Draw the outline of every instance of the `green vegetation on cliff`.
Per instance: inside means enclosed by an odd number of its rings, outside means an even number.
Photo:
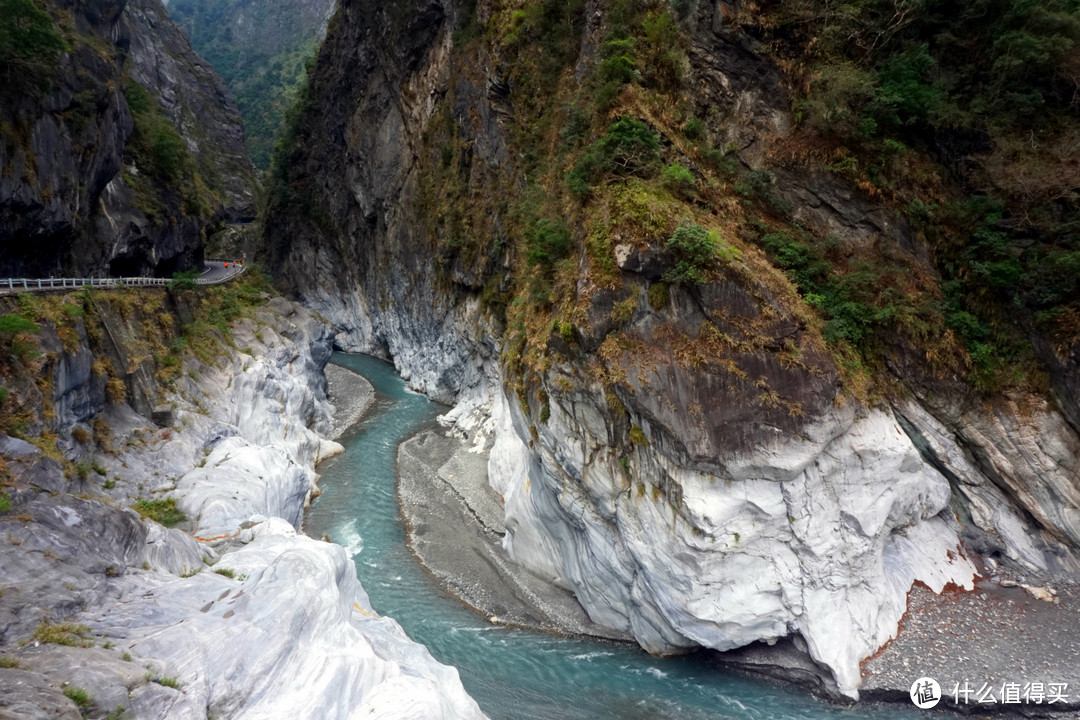
[[[1020,386],[1043,389],[1046,381],[1029,337],[1040,334],[1062,349],[1080,342],[1080,201],[1075,184],[1080,88],[1080,13],[1075,3],[996,0],[962,4],[933,0],[836,6],[811,0],[778,0],[729,23],[766,41],[774,61],[794,80],[796,131],[769,159],[776,168],[828,173],[852,184],[866,200],[884,204],[909,221],[918,241],[930,247],[932,272],[907,251],[882,241],[858,250],[802,225],[767,169],[749,170],[721,138],[725,131],[715,118],[704,124],[687,85],[686,26],[664,4],[649,1],[616,0],[607,4],[595,59],[578,84],[565,74],[580,38],[582,18],[576,3],[498,4],[482,38],[516,60],[510,72],[517,102],[536,104],[516,116],[515,134],[533,184],[519,217],[567,217],[601,284],[617,285],[603,232],[657,245],[699,213],[702,203],[723,209],[720,218],[702,218],[701,229],[749,241],[789,276],[802,298],[823,319],[822,336],[846,368],[880,368],[900,344],[917,349],[931,374],[960,373],[985,392]],[[553,317],[580,317],[560,294],[576,269],[552,267],[533,279],[527,308],[540,298],[551,303]],[[677,258],[664,283],[700,284],[706,279]],[[520,230],[534,260],[536,230]],[[518,309],[519,328],[544,326]],[[535,291],[550,276],[551,293]]]
[[[242,123],[219,78],[192,51],[182,31],[170,21],[164,6],[156,0],[121,2],[70,2],[62,0],[0,0],[0,137],[0,225],[3,229],[2,275],[14,277],[164,275],[194,266],[200,256],[204,234],[223,221],[249,219],[254,213],[255,188],[254,169],[243,145]]]
[[[175,498],[169,497],[157,500],[152,500],[141,498],[135,501],[132,507],[141,517],[151,519],[166,527],[173,527],[186,520],[186,515],[177,507]]]
[[[818,0],[769,0],[761,5],[631,0],[603,0],[590,17],[580,0],[501,1],[378,10],[379,36],[415,52],[389,89],[360,72],[355,84],[338,69],[358,37],[321,56],[277,157],[272,228],[272,255],[287,260],[291,243],[302,237],[299,259],[371,259],[349,242],[386,243],[372,258],[396,257],[404,238],[427,240],[442,296],[475,293],[503,329],[503,362],[527,405],[542,414],[538,386],[552,392],[553,367],[586,375],[612,396],[643,394],[660,351],[742,405],[793,417],[836,386],[864,401],[909,388],[977,389],[989,396],[1016,389],[1046,391],[1054,365],[1080,355],[1080,200],[1076,189],[1078,41],[1076,2],[1015,0],[872,2],[840,7]],[[408,159],[379,153],[353,134],[383,132],[409,145]],[[412,10],[446,11],[454,27],[416,29]],[[385,208],[403,198],[412,204],[397,211],[419,221],[392,238],[379,235],[399,218]],[[318,146],[342,141],[380,157],[337,160]],[[388,95],[403,98],[397,114],[384,113]],[[413,93],[434,99],[432,113]],[[364,51],[391,52],[374,41]],[[820,382],[815,394],[796,387]]]
[[[31,82],[44,83],[55,68],[59,54],[69,49],[50,16],[42,10],[31,0],[0,0],[0,67],[3,71],[5,83],[25,87]]]
[[[306,0],[302,3],[259,0],[173,0],[169,5],[170,14],[188,33],[195,50],[212,65],[229,87],[244,121],[249,152],[256,166],[265,169],[269,167],[274,142],[282,130],[284,114],[305,80],[305,62],[312,56],[325,29],[325,23],[333,4],[330,0]]]
[[[501,58],[515,58],[505,64],[514,112],[507,128],[519,170],[529,179],[526,191],[513,197],[490,189],[515,186],[497,170],[481,172],[466,131],[450,110],[458,98],[446,97],[426,131],[427,152],[416,207],[447,269],[459,276],[483,268],[492,275],[474,279],[489,307],[505,320],[507,334],[503,357],[525,403],[553,365],[584,357],[613,398],[616,387],[629,383],[627,366],[648,367],[650,349],[626,330],[636,317],[654,312],[666,343],[684,364],[717,366],[782,413],[798,415],[798,403],[779,396],[740,366],[740,358],[766,343],[760,327],[745,326],[739,340],[716,331],[711,320],[691,329],[670,316],[669,300],[674,292],[695,294],[706,284],[731,281],[753,285],[764,278],[794,311],[799,312],[799,297],[746,239],[746,224],[759,212],[751,199],[749,211],[731,204],[746,178],[727,172],[725,152],[713,149],[687,98],[688,46],[675,17],[664,3],[617,0],[606,5],[595,57],[576,77],[572,72],[585,27],[584,4],[570,2],[508,3],[498,4],[485,28],[457,35],[461,56],[458,72],[469,78],[470,50],[487,45]],[[617,265],[616,245],[652,256],[657,268],[652,280],[627,278]],[[517,260],[508,282],[499,280],[498,259],[507,249]],[[747,194],[768,183],[750,174]],[[509,244],[503,242],[496,222],[505,217]],[[502,200],[494,206],[475,203],[478,197]]]
[[[1068,0],[1013,0],[874,2],[837,6],[818,0],[773,0],[754,16],[737,17],[744,28],[765,40],[799,89],[794,105],[805,130],[805,146],[791,155],[793,164],[823,167],[856,183],[868,196],[881,199],[903,213],[930,246],[941,281],[940,313],[970,354],[973,382],[989,390],[1032,381],[1036,366],[1028,339],[1032,333],[1044,335],[1063,349],[1080,342],[1080,197],[1075,180],[1080,134],[1080,6]]]
[[[134,189],[138,206],[152,219],[161,222],[166,211],[166,204],[161,197],[162,192],[175,193],[183,198],[183,208],[186,213],[208,217],[216,205],[220,206],[220,198],[205,182],[184,140],[165,116],[157,102],[145,88],[136,81],[128,79],[124,88],[124,95],[132,115],[134,127],[132,138],[126,149],[129,158],[137,168],[136,174],[124,175],[125,182]]]

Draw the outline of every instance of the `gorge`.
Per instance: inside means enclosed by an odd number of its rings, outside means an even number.
[[[235,105],[158,1],[11,3],[57,37],[32,56],[7,47],[4,68],[31,68],[40,80],[7,88],[0,152],[0,260],[10,276],[157,274],[198,270],[216,231],[241,220],[251,270],[223,288],[193,289],[183,274],[167,289],[0,296],[4,481],[0,519],[0,716],[130,717],[516,717],[513,703],[493,704],[472,673],[413,622],[407,595],[385,619],[362,563],[372,537],[341,535],[342,512],[363,515],[368,501],[340,494],[374,465],[373,449],[325,465],[354,467],[319,497],[315,464],[339,453],[323,370],[333,349],[387,359],[412,389],[443,405],[429,437],[454,441],[489,495],[450,524],[479,521],[492,558],[573,605],[578,625],[538,622],[545,629],[630,642],[656,657],[687,654],[671,692],[703,696],[683,706],[645,698],[643,716],[709,711],[708,693],[738,699],[695,675],[736,670],[791,683],[834,702],[907,700],[912,681],[1064,684],[1080,691],[1080,556],[1080,282],[1075,105],[1080,19],[1069,4],[984,3],[951,21],[949,3],[917,3],[902,17],[880,3],[837,10],[825,3],[617,0],[339,2],[259,189]],[[378,450],[397,461],[402,493],[436,494],[443,461],[424,471],[402,460],[408,429]],[[426,554],[407,506],[413,551],[457,596],[493,619],[459,631],[485,635],[508,614],[481,606]],[[666,672],[642,654],[589,647],[599,674]],[[777,717],[828,717],[835,709],[801,696],[789,712],[772,685],[756,691]],[[394,514],[393,479],[384,464],[373,515]],[[936,646],[932,622],[971,624],[964,638]],[[996,712],[1075,713],[1080,694],[1063,702]],[[590,673],[580,658],[551,673]],[[517,712],[545,716],[533,695]],[[960,44],[953,30],[966,17],[970,36]],[[398,546],[392,564],[413,562]]]

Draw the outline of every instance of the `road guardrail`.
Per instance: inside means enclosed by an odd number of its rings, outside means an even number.
[[[160,287],[169,286],[173,279],[144,277],[126,277],[124,278],[12,278],[0,279],[0,294],[24,292],[51,291],[86,287],[108,289],[140,287]],[[224,276],[211,279],[200,277],[193,279],[197,285],[214,285],[226,282],[243,273],[246,266],[241,262],[223,259],[212,259],[204,262],[224,264],[227,270]]]

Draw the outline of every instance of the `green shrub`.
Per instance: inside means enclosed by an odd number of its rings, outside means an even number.
[[[580,35],[584,25],[584,0],[536,0],[524,4],[524,17],[522,21],[522,36],[530,37],[539,48],[538,60],[541,82],[545,85],[554,84],[563,70],[579,50]]]
[[[649,177],[654,174],[660,163],[658,134],[644,122],[625,116],[610,125],[606,134],[591,146],[585,154],[566,175],[567,184],[573,192],[580,195],[586,193],[604,176],[625,177],[634,176]]]
[[[773,5],[777,26],[784,38],[790,30],[798,26],[809,57],[815,61],[817,79],[812,83],[806,108],[814,123],[827,128],[831,122],[839,135],[870,136],[879,124],[893,129],[929,123],[952,128],[1009,127],[1024,133],[1059,122],[1075,103],[1075,51],[1080,39],[1080,13],[1073,0],[975,0],[950,6],[922,5],[898,23],[894,5],[872,2],[845,5],[843,10],[833,12],[823,0],[781,0]]]
[[[630,297],[625,300],[615,304],[612,310],[611,317],[612,323],[617,326],[623,326],[630,322],[637,307],[637,301],[635,297]]]
[[[540,217],[532,226],[526,236],[526,255],[530,264],[550,266],[567,255],[573,246],[573,239],[567,226],[560,221]]]
[[[0,316],[0,334],[11,336],[11,335],[36,333],[40,332],[40,328],[37,324],[18,313],[10,313]]]
[[[682,129],[683,134],[688,140],[699,141],[705,138],[706,131],[704,122],[699,118],[695,117],[691,117],[684,125]]]
[[[590,119],[588,115],[577,108],[573,106],[568,106],[566,112],[566,121],[560,132],[560,138],[564,146],[574,146],[584,137],[590,126]]]
[[[688,60],[682,48],[682,35],[672,14],[665,9],[650,11],[643,19],[641,24],[644,38],[644,49],[643,66],[649,69],[648,84],[667,90],[672,90],[679,86],[687,72]]]
[[[891,319],[893,313],[891,307],[879,308],[866,302],[847,300],[829,303],[827,310],[831,316],[825,325],[824,336],[827,341],[834,342],[846,341],[857,347],[862,344],[864,339],[874,326]]]
[[[926,328],[935,322],[934,311],[920,296],[908,295],[903,289],[906,270],[901,267],[882,261],[852,260],[843,268],[835,268],[818,246],[796,239],[785,233],[766,234],[760,240],[775,265],[785,270],[807,303],[821,312],[826,319],[823,336],[830,343],[847,343],[865,353],[875,353],[879,348],[883,337],[890,331],[898,331],[899,323],[906,322]]]
[[[24,293],[20,297],[20,305],[22,312],[6,314],[0,317],[0,345],[6,347],[8,356],[24,364],[39,356],[40,352],[29,336],[40,332],[40,326],[25,316],[31,308],[32,303],[24,301],[24,297],[29,295]]]
[[[10,510],[11,506],[11,502],[10,498],[4,490],[0,490],[0,513],[6,513]]]
[[[860,126],[864,119],[863,111],[876,94],[876,80],[873,72],[852,62],[835,62],[823,66],[812,81],[810,95],[796,103],[797,119],[823,132],[842,137],[860,135]],[[869,134],[876,134],[876,125]]]
[[[230,568],[215,568],[213,571],[214,573],[233,579],[236,577],[235,571]]]
[[[661,180],[669,189],[678,194],[686,196],[693,194],[695,186],[695,179],[692,173],[684,166],[678,163],[674,163],[664,167],[661,173]]]
[[[770,256],[774,264],[783,269],[789,274],[802,294],[815,293],[819,292],[819,285],[832,269],[832,265],[823,256],[818,248],[794,239],[785,233],[765,234],[760,241]]]
[[[656,310],[661,310],[668,304],[669,298],[668,285],[663,282],[657,282],[650,286],[648,292],[648,297],[650,305]]]
[[[151,519],[166,527],[173,527],[188,518],[176,505],[176,500],[172,497],[159,500],[139,499],[131,506],[143,517]]]
[[[636,79],[638,72],[633,56],[634,38],[621,38],[606,41],[602,46],[601,53],[604,58],[598,66],[598,78],[605,83],[611,82],[620,85],[632,82]]]
[[[696,224],[680,226],[666,244],[674,263],[673,267],[664,273],[662,280],[667,283],[692,286],[705,283],[707,273],[719,260],[729,261],[738,257],[739,252],[722,241],[718,234]]]
[[[736,191],[748,198],[760,198],[765,204],[778,213],[784,213],[790,210],[790,204],[775,192],[774,178],[770,172],[763,170],[749,170],[735,184]]]
[[[936,62],[929,52],[926,44],[920,44],[891,57],[884,63],[878,72],[878,89],[871,108],[878,121],[887,123],[895,127],[930,121],[943,107],[944,97],[943,90],[932,82],[932,74],[936,69]]]
[[[169,287],[173,289],[194,289],[198,287],[196,281],[200,273],[196,268],[189,270],[175,273],[170,281]]]
[[[590,192],[594,184],[593,176],[595,173],[597,164],[594,157],[587,154],[566,174],[565,178],[567,185],[572,192],[577,195],[584,195]]]

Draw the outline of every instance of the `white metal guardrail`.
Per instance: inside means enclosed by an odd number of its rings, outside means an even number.
[[[0,279],[0,294],[26,292],[49,291],[86,287],[107,289],[141,287],[157,287],[168,286],[174,280],[163,278],[139,277],[118,278],[12,278]],[[243,273],[246,265],[230,260],[213,259],[205,261],[227,264],[225,275],[213,278],[197,277],[193,281],[199,285],[212,285],[224,283]]]

